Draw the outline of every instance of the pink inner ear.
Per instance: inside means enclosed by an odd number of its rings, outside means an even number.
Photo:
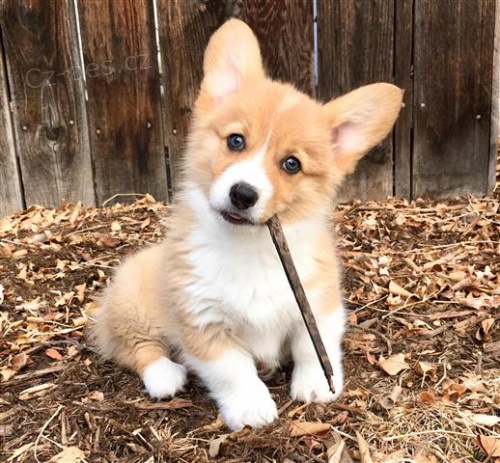
[[[225,97],[237,91],[241,86],[241,79],[242,81],[241,73],[237,65],[237,58],[228,54],[224,63],[220,67],[213,70],[210,75],[208,88],[214,99],[219,103],[221,103]]]
[[[357,151],[362,143],[360,126],[361,125],[352,121],[345,121],[332,130],[332,140],[337,153],[340,154],[351,154]]]

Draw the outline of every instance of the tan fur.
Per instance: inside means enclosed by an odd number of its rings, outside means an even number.
[[[291,85],[273,81],[264,76],[257,40],[249,28],[240,21],[231,20],[214,34],[206,50],[204,68],[205,76],[196,104],[183,167],[183,189],[176,199],[171,218],[171,227],[164,243],[144,250],[131,257],[118,269],[113,282],[105,291],[91,331],[101,353],[140,374],[152,362],[163,356],[170,356],[172,346],[181,346],[182,350],[201,359],[213,359],[240,342],[220,324],[198,329],[189,310],[190,301],[185,289],[194,278],[188,257],[191,250],[186,239],[195,226],[195,217],[187,205],[185,191],[195,183],[207,196],[212,185],[229,166],[255,154],[269,140],[264,167],[275,190],[261,222],[277,212],[283,224],[292,224],[330,210],[334,193],[345,175],[353,171],[357,161],[366,151],[384,138],[391,129],[401,105],[402,91],[389,84],[376,84],[364,87],[324,105],[299,92]],[[315,252],[316,269],[314,276],[304,281],[307,293],[322,288],[326,305],[319,310],[330,311],[341,304],[340,272],[330,228],[326,227],[321,232]],[[236,132],[246,136],[247,148],[244,153],[235,154],[226,148],[226,136]],[[294,175],[286,174],[279,165],[287,155],[298,156],[302,164],[302,171]],[[235,79],[222,83],[218,80],[219,70],[236,68]],[[357,143],[342,136],[346,127],[348,135],[361,127],[363,137]],[[244,52],[229,56],[234,40]]]

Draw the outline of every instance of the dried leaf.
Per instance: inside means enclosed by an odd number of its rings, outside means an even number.
[[[14,355],[11,360],[11,366],[15,372],[19,371],[27,365],[27,362],[29,357],[24,353],[21,353]]]
[[[86,398],[88,402],[102,402],[104,399],[104,395],[102,391],[91,391],[87,396]]]
[[[412,463],[437,463],[437,458],[433,455],[428,454],[426,451],[421,449],[415,455],[412,460]]]
[[[72,320],[74,326],[77,327],[86,325],[87,321],[87,317],[77,317]]]
[[[418,361],[415,366],[415,371],[419,374],[424,377],[429,376],[431,379],[436,380],[437,378],[437,367],[435,364],[427,363],[429,362]]]
[[[229,435],[225,434],[221,436],[219,436],[211,440],[209,446],[209,456],[213,458],[217,457],[219,455],[220,447],[227,439]]]
[[[7,381],[14,376],[15,376],[16,372],[14,369],[7,367],[2,367],[0,370],[0,375],[3,382]]]
[[[58,360],[59,361],[63,359],[63,357],[58,350],[57,350],[53,348],[48,348],[45,352],[46,355],[50,358],[54,360]]]
[[[381,358],[379,362],[379,366],[388,374],[391,376],[398,375],[401,371],[411,368],[406,362],[405,356],[402,352],[391,356],[387,359]]]
[[[500,457],[500,438],[491,436],[487,436],[480,435],[478,438],[478,442],[481,448],[488,457]]]
[[[406,290],[402,287],[392,280],[389,283],[389,291],[391,294],[400,296],[405,297],[410,297],[414,296],[413,294]]]
[[[327,449],[327,453],[328,463],[354,463],[346,447],[344,440],[339,437],[334,444],[333,444]]]
[[[211,432],[216,431],[222,428],[225,424],[221,414],[218,414],[215,420],[211,423],[202,427],[201,429],[205,431],[209,431]]]
[[[7,244],[3,244],[1,248],[0,248],[2,252],[4,258],[11,258],[13,253],[13,249],[11,245]]]
[[[86,457],[85,453],[77,447],[68,447],[58,454],[53,457],[49,460],[52,463],[78,463],[85,459]]]
[[[489,342],[492,338],[492,329],[496,321],[492,318],[487,318],[481,322],[481,326],[476,333],[476,339],[479,341],[485,342]]]
[[[466,415],[469,420],[474,424],[480,426],[491,427],[496,425],[500,423],[500,417],[494,415],[480,414],[469,414],[471,415]]]
[[[183,409],[192,407],[193,403],[190,399],[186,399],[178,397],[166,402],[133,402],[130,404],[139,409],[144,410],[164,410]]]
[[[437,401],[433,392],[429,391],[421,391],[418,396],[418,401],[424,404],[433,406],[436,405]]]
[[[445,391],[443,394],[443,400],[448,401],[455,401],[462,397],[462,396],[468,388],[464,385],[459,384],[453,381],[445,381],[443,384],[443,390]]]
[[[76,297],[80,303],[83,303],[85,290],[86,290],[86,283],[84,283],[80,285],[76,285],[75,288],[77,290]]]
[[[4,291],[5,289],[3,285],[1,283],[0,286],[0,306],[4,301]]]
[[[401,386],[397,385],[393,388],[393,389],[390,395],[381,398],[380,403],[383,407],[389,410],[390,409],[394,407],[400,396],[403,390]]]
[[[329,423],[315,422],[311,422],[294,420],[290,422],[289,427],[289,432],[292,437],[298,437],[310,435],[320,435],[328,433],[330,431],[331,427]]]
[[[98,243],[99,243],[104,246],[110,248],[116,248],[120,243],[120,239],[119,239],[108,234],[98,234]]]
[[[21,249],[23,250],[19,250],[12,253],[12,258],[15,259],[20,259],[24,257],[28,254],[28,251],[25,249]]]
[[[373,462],[367,443],[358,431],[356,431],[356,437],[359,449],[360,455],[360,462],[363,463],[373,463]]]

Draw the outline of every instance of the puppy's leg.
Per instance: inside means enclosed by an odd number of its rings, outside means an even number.
[[[335,389],[335,395],[331,392],[308,333],[303,322],[298,326],[292,336],[291,343],[292,356],[294,361],[294,366],[291,385],[291,397],[295,400],[303,401],[307,403],[314,402],[331,402],[340,396],[343,388],[343,377],[341,343],[342,336],[345,330],[345,317],[344,308],[341,306],[332,312],[327,314],[322,313],[316,316],[319,330],[333,369],[333,381]]]
[[[183,365],[176,363],[169,359],[166,355],[166,351],[155,351],[153,357],[152,352],[147,353],[148,360],[144,367],[138,370],[148,393],[152,398],[163,398],[173,396],[183,388],[187,381],[187,370]]]
[[[175,395],[185,384],[187,380],[187,371],[185,367],[170,360],[168,349],[159,335],[149,326],[143,323],[138,323],[138,318],[129,315],[134,311],[125,312],[118,318],[112,316],[116,306],[106,306],[100,308],[93,323],[90,328],[94,343],[105,358],[113,360],[138,374],[141,378],[149,395],[154,398],[163,398]]]
[[[154,247],[136,255],[127,261],[118,271],[113,282],[104,292],[89,331],[94,344],[105,358],[113,360],[137,373],[141,377],[150,396],[154,398],[162,398],[174,395],[186,384],[187,374],[185,367],[173,362],[168,358],[169,352],[165,337],[171,322],[161,300],[158,299],[158,289],[155,285],[154,275],[160,266],[155,260],[160,253]]]
[[[226,349],[214,358],[186,355],[186,362],[198,375],[205,383],[210,391],[211,395],[215,400],[227,426],[233,430],[239,429],[247,425],[254,427],[259,427],[272,422],[278,417],[277,408],[266,386],[258,376],[255,364],[250,355],[234,346]]]

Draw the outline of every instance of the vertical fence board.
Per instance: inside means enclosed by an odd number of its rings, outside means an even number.
[[[396,39],[394,44],[395,72],[395,84],[405,91],[402,109],[395,126],[394,135],[394,196],[410,198],[412,193],[412,142],[413,120],[413,10],[414,0],[397,0],[395,4],[395,35]]]
[[[167,177],[162,126],[159,75],[157,62],[153,6],[151,0],[78,0],[88,97],[87,105],[92,156],[95,168],[96,193],[99,204],[115,195],[139,193],[149,193],[159,200],[167,200]]]
[[[487,187],[488,191],[492,191],[496,183],[496,169],[498,154],[500,130],[500,1],[497,1],[495,6],[496,8],[496,14],[494,38],[493,61],[492,92],[492,100],[490,132],[490,143],[488,184]]]
[[[394,29],[394,0],[338,0],[334,1],[320,0],[318,4],[318,96],[324,101],[347,92],[359,86],[380,81],[393,82]],[[355,173],[349,177],[339,193],[338,201],[347,201],[355,198],[364,199],[382,199],[393,194],[393,143],[390,137],[376,147],[360,161]]]
[[[271,2],[267,0],[234,0],[231,15],[243,20],[252,28],[259,40],[266,69],[272,78],[294,83],[300,90],[314,96],[314,64],[313,7],[312,0],[278,0]]]
[[[158,17],[161,55],[163,72],[165,108],[166,113],[165,126],[166,141],[173,186],[178,187],[181,157],[189,127],[192,108],[202,79],[203,59],[204,50],[212,33],[222,24],[227,17],[226,1],[205,2],[200,0],[158,0]]]
[[[0,18],[6,55],[6,60],[13,107],[13,122],[17,152],[20,159],[26,204],[38,203],[48,206],[58,206],[61,200],[76,201],[80,200],[87,204],[94,204],[91,163],[87,144],[82,81],[73,74],[79,65],[75,23],[69,1],[53,2],[32,2],[13,0],[4,0],[0,12]]]
[[[416,3],[415,52],[415,135],[413,165],[413,176],[414,196],[449,196],[469,193],[481,194],[486,192],[488,181],[488,165],[490,145],[490,130],[492,102],[493,46],[495,15],[495,0],[421,0]]]
[[[0,189],[0,218],[6,215],[22,209],[24,205],[21,185],[14,144],[7,86],[7,77],[4,69],[2,44],[1,39],[1,29],[0,31],[0,185],[3,185]]]

